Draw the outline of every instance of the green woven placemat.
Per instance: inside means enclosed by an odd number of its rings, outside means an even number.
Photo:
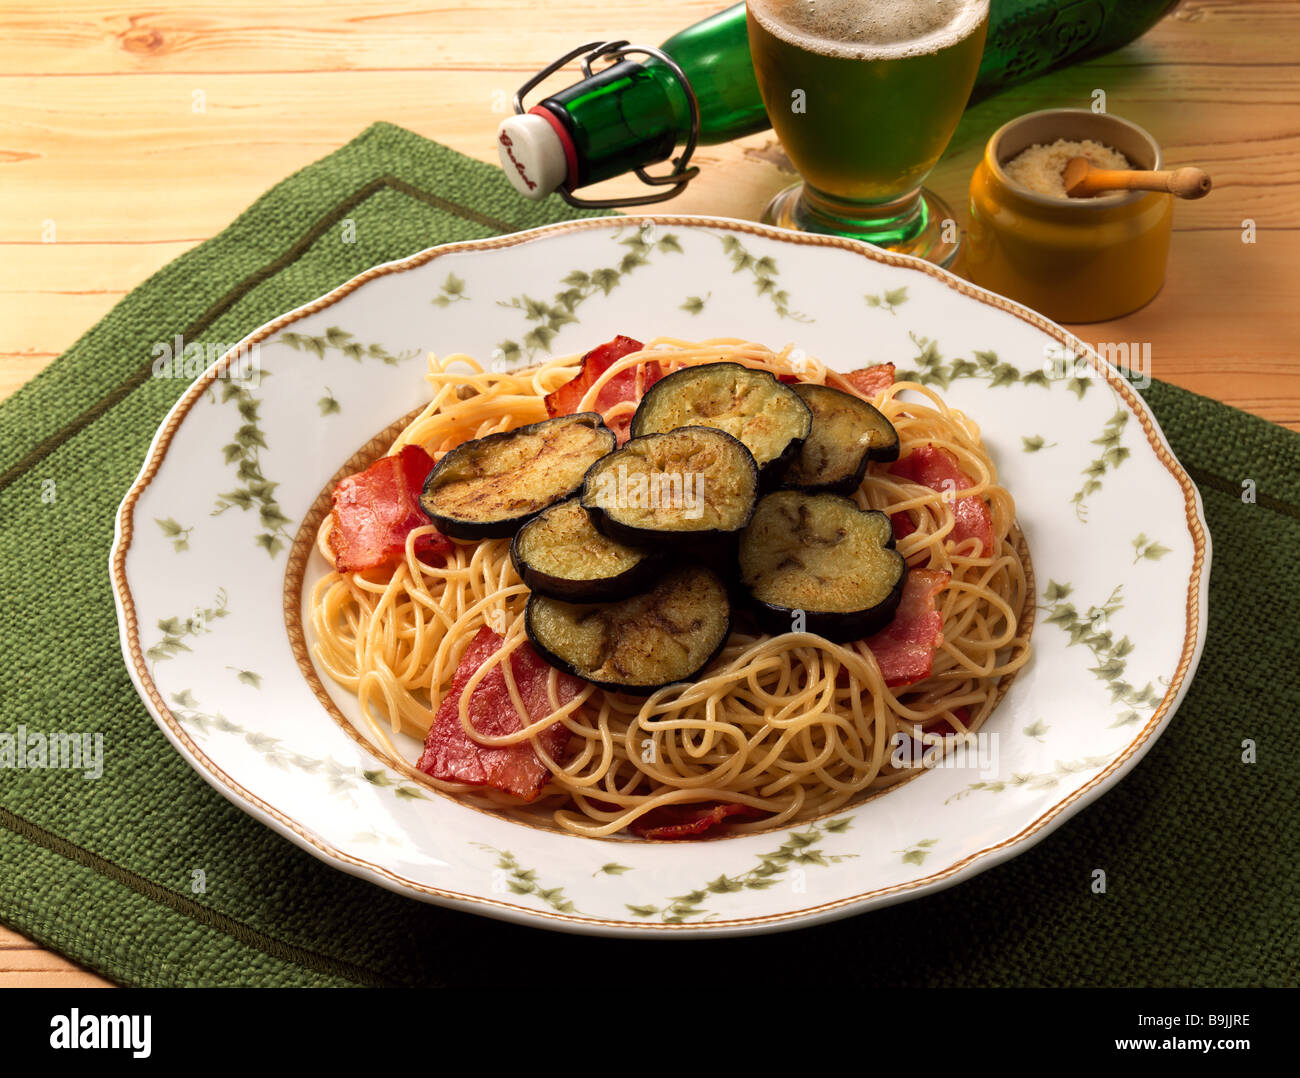
[[[1300,609],[1300,438],[1258,419],[1159,383],[1146,393],[1175,450],[1200,485],[1214,541],[1209,638],[1199,674],[1171,728],[1128,779],[1026,854],[957,888],[869,915],[784,935],[721,941],[624,941],[568,936],[477,918],[404,899],[326,866],[234,808],[174,753],[135,695],[122,662],[107,569],[114,515],[156,428],[184,386],[149,376],[151,342],[184,338],[232,340],[376,264],[438,243],[484,237],[579,215],[554,198],[534,205],[516,197],[498,170],[390,125],[378,124],[342,149],[275,186],[225,231],[152,276],[44,372],[0,407],[0,643],[0,731],[92,731],[105,737],[105,774],[95,782],[68,771],[0,770],[0,920],[119,983],[134,985],[337,985],[524,984],[523,969],[619,969],[634,985],[680,980],[681,960],[745,984],[785,978],[786,963],[806,985],[834,979],[873,985],[1296,985],[1300,955],[1300,822],[1295,793],[1300,740],[1296,611]],[[1240,762],[1246,738],[1257,744],[1257,763]],[[1098,867],[1107,872],[1107,893],[1090,891]],[[341,242],[341,225],[355,223],[355,243]],[[1241,500],[1245,480],[1255,484],[1255,502]]]

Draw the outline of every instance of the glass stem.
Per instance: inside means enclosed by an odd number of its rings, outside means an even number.
[[[901,197],[887,202],[849,202],[822,192],[806,182],[794,213],[802,228],[806,230],[841,235],[851,235],[882,246],[896,246],[908,243],[925,230],[928,224],[928,211],[919,186]]]

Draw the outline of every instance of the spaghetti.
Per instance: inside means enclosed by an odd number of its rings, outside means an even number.
[[[733,824],[732,833],[764,829],[817,817],[889,788],[920,771],[915,755],[900,761],[893,747],[929,732],[977,732],[994,708],[1008,679],[1028,660],[1031,583],[1010,494],[1000,485],[975,423],[920,384],[899,381],[871,400],[897,429],[903,458],[920,447],[937,446],[953,454],[970,487],[935,491],[876,467],[852,496],[860,507],[906,515],[916,528],[896,545],[911,567],[950,574],[937,599],[943,633],[927,679],[891,689],[867,643],[835,644],[810,633],[763,634],[738,628],[699,679],[638,697],[588,686],[564,704],[554,669],[546,687],[553,713],[532,722],[506,658],[527,642],[523,617],[528,594],[510,560],[508,538],[457,544],[441,565],[417,557],[416,543],[433,525],[410,532],[402,561],[392,570],[327,574],[315,585],[310,604],[315,655],[323,670],[357,698],[375,745],[400,769],[445,792],[496,808],[542,814],[564,831],[593,838],[614,835],[654,809],[685,804],[738,804],[767,815]],[[401,432],[388,452],[419,444],[435,459],[465,441],[547,419],[544,397],[574,377],[578,356],[559,357],[526,371],[488,372],[465,354],[430,359],[431,403]],[[425,737],[463,655],[485,624],[505,638],[499,650],[475,672],[461,697],[459,719],[480,745],[529,743],[552,775],[539,800],[524,808],[505,795],[416,773],[392,735]],[[666,371],[725,360],[866,396],[847,377],[788,347],[779,352],[735,338],[693,342],[662,337],[611,365],[586,391],[576,411],[592,410],[603,386],[652,358]],[[470,723],[467,703],[476,685],[499,666],[520,722],[516,734],[479,736]],[[955,505],[972,496],[987,503],[992,526],[992,551],[971,538],[954,543]],[[553,759],[538,736],[559,720],[570,734],[568,755]],[[332,564],[328,516],[317,533],[317,549]],[[606,422],[631,415],[636,399],[606,410]]]

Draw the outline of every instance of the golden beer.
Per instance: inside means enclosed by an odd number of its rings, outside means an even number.
[[[797,203],[787,197],[787,211],[795,219],[777,223],[854,235],[906,249],[932,223],[918,188],[946,147],[964,110],[980,63],[988,21],[988,0],[748,0],[748,29],[752,59],[767,112],[786,152],[806,185]]]

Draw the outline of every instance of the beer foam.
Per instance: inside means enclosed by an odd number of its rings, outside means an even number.
[[[958,43],[973,33],[988,14],[990,0],[748,0],[749,11],[765,29],[788,44],[825,55],[854,60],[894,59],[935,53]]]

